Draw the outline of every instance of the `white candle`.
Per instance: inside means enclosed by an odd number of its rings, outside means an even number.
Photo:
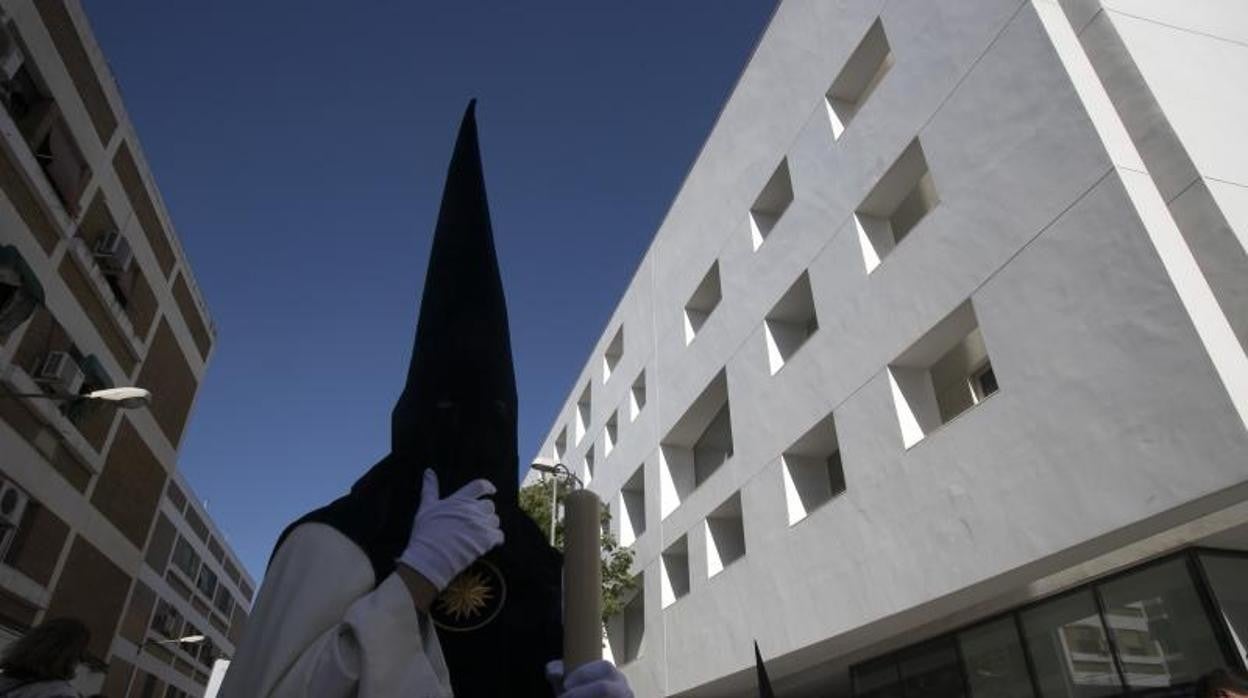
[[[593,492],[582,489],[570,493],[565,501],[564,606],[564,656],[565,672],[569,673],[579,666],[602,658],[601,599],[602,592],[600,522],[601,502]]]

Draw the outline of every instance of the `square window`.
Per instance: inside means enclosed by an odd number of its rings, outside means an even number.
[[[785,293],[766,316],[764,322],[764,330],[770,373],[774,376],[818,329],[818,322],[808,273],[804,272]]]
[[[745,555],[746,550],[740,492],[733,495],[710,514],[705,521],[708,577],[713,577],[723,571],[728,566]]]
[[[582,441],[588,430],[592,419],[592,400],[591,385],[587,384],[583,390],[581,395],[577,402],[575,416],[575,443],[578,444]]]
[[[567,427],[561,429],[554,442],[554,459],[556,463],[562,462],[567,449]]]
[[[781,454],[781,468],[787,506],[789,526],[802,520],[812,512],[846,491],[846,482],[833,414],[829,414]]]
[[[794,197],[789,169],[786,157],[780,164],[771,176],[751,208],[749,215],[749,219],[753,249],[757,251],[793,201]]]
[[[638,467],[634,473],[622,487],[620,493],[620,505],[618,509],[621,515],[620,522],[620,545],[626,547],[630,546],[646,531],[645,482],[644,465]]]
[[[629,421],[635,421],[646,404],[646,375],[644,369],[634,382],[630,390],[629,407]]]
[[[916,137],[881,178],[855,211],[854,218],[866,269],[871,273],[940,201],[920,142]]]
[[[605,425],[602,443],[603,455],[604,460],[608,457],[613,450],[618,442],[618,409],[608,419]]]
[[[633,596],[625,604],[622,612],[607,621],[607,650],[610,655],[606,658],[619,666],[635,660],[642,655],[645,632],[645,607],[644,574],[640,574],[635,577]]]
[[[945,318],[889,365],[888,375],[905,446],[909,448],[943,425],[998,391],[997,380],[971,303],[967,301]]]
[[[690,589],[690,581],[687,536],[681,536],[678,540],[666,549],[661,556],[662,583],[661,596],[662,607],[667,608],[688,593]]]
[[[852,119],[860,109],[894,63],[894,58],[880,19],[876,18],[835,79],[826,96],[827,109],[834,139],[839,139]]]
[[[660,502],[662,517],[666,517],[703,482],[710,477],[733,455],[733,437],[726,371],[722,368],[685,412],[660,443]]]
[[[622,359],[624,348],[624,330],[622,325],[616,332],[609,344],[604,352],[603,361],[603,380],[604,384],[609,380]]]
[[[684,308],[685,341],[687,345],[692,342],[720,301],[722,296],[718,261],[716,261],[705,274]]]

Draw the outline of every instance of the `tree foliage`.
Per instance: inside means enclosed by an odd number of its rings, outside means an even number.
[[[602,609],[604,622],[609,618],[622,612],[626,597],[635,586],[635,582],[630,572],[634,556],[632,549],[622,547],[610,532],[610,513],[605,505],[602,509],[601,529],[602,557]],[[558,477],[558,511],[560,515],[555,527],[555,547],[562,552],[564,548],[564,523],[561,515],[565,498],[573,489],[573,481],[569,476],[561,474],[557,476],[547,475],[540,481],[521,488],[519,495],[520,506],[539,526],[543,531],[549,532],[551,519],[551,477]]]

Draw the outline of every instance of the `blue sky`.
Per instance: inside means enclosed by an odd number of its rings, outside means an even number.
[[[295,517],[339,495],[389,447],[388,419],[406,370],[432,228],[458,119],[469,97],[476,97],[487,183],[510,314],[520,402],[520,458],[533,455],[645,250],[772,12],[772,0],[587,2],[583,0],[412,2],[127,2],[89,0],[85,4],[218,329],[217,345],[182,445],[179,465],[252,574],[260,577],[277,533]]]

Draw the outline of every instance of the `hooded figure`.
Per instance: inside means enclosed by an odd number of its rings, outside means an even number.
[[[391,452],[365,473],[346,495],[292,523],[280,536],[245,634],[221,690],[226,698],[353,696],[446,696],[477,697],[554,695],[543,668],[561,655],[561,557],[518,504],[517,403],[505,302],[493,241],[475,124],[474,101],[466,110],[450,166],[434,237],[407,382],[392,414]],[[596,682],[604,674],[612,686],[628,688],[614,668],[597,667],[584,678],[569,674],[566,684]]]
[[[754,649],[756,660],[756,672],[759,698],[774,698],[774,693],[756,640],[754,644]]]

